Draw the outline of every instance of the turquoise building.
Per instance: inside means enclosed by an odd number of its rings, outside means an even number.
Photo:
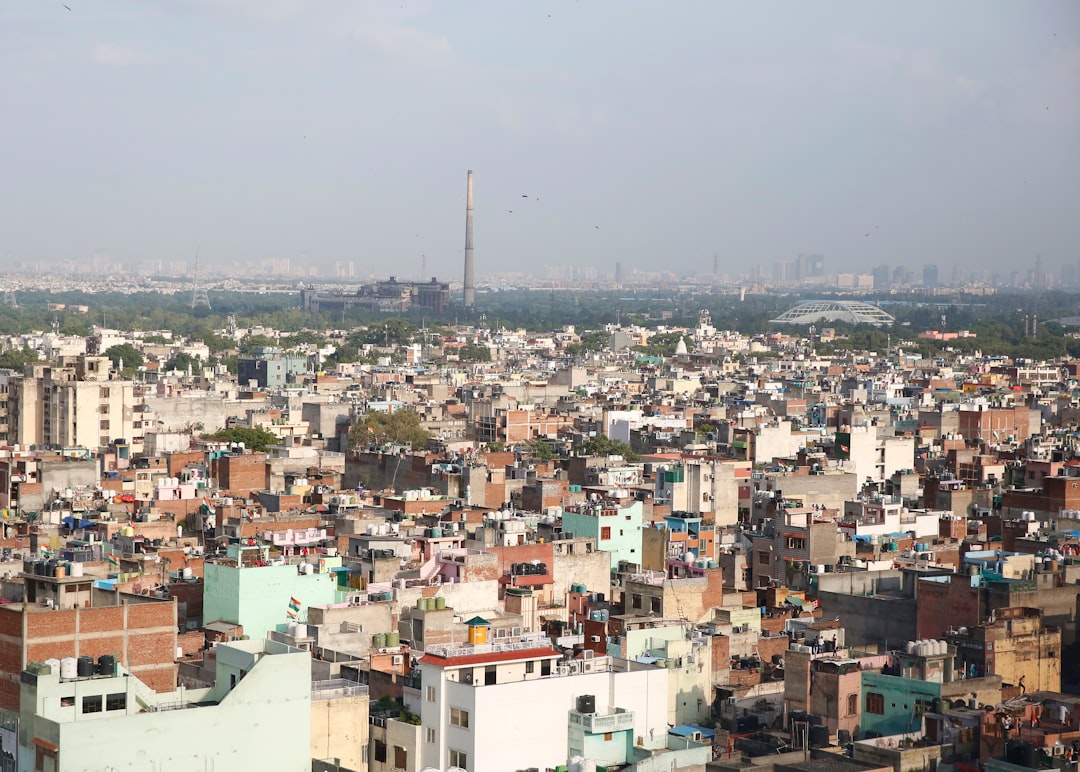
[[[642,502],[606,498],[595,501],[590,501],[565,509],[562,518],[563,531],[573,533],[577,538],[590,537],[595,540],[597,549],[609,553],[612,572],[617,571],[620,560],[640,565],[642,560],[642,529],[644,508]]]
[[[229,545],[226,560],[219,562],[206,562],[204,566],[203,615],[204,623],[223,621],[244,626],[244,633],[254,639],[264,639],[268,631],[285,631],[288,623],[295,620],[288,614],[292,610],[296,615],[296,621],[304,622],[308,606],[333,604],[344,598],[344,594],[338,586],[335,569],[341,565],[341,557],[313,558],[317,563],[269,565],[269,547]],[[293,599],[299,602],[299,611],[289,608]]]

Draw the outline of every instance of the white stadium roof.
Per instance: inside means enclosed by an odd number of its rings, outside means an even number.
[[[877,326],[887,326],[895,323],[895,318],[878,307],[871,304],[859,301],[823,300],[803,301],[769,322],[771,323],[788,324],[811,324],[824,321],[839,321],[854,324],[869,324]]]

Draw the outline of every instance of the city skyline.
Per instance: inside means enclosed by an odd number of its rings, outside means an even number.
[[[1068,2],[996,6],[992,19],[975,3],[866,6],[842,1],[810,9],[787,3],[734,7],[699,4],[627,6],[600,2],[552,3],[544,7],[473,4],[462,10],[425,3],[388,4],[224,2],[27,4],[0,0],[0,55],[10,76],[0,86],[9,114],[0,132],[11,156],[0,192],[7,216],[0,251],[4,266],[82,264],[98,254],[119,265],[192,262],[201,249],[204,270],[265,263],[315,265],[319,278],[460,277],[463,257],[464,172],[476,173],[476,274],[481,277],[517,271],[543,277],[543,266],[576,266],[602,274],[667,271],[703,277],[716,273],[737,276],[758,265],[764,277],[800,253],[827,255],[828,271],[869,274],[884,264],[921,274],[924,264],[938,264],[942,283],[955,268],[1002,274],[1028,269],[1038,253],[1048,277],[1076,262],[1080,192],[1069,173],[1079,162],[1080,12]]]

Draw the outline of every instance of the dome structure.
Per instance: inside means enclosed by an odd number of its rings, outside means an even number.
[[[806,325],[821,322],[844,322],[852,324],[868,324],[876,326],[890,326],[895,322],[895,318],[878,307],[871,304],[859,301],[829,300],[811,300],[800,303],[769,322],[779,324],[799,324]]]

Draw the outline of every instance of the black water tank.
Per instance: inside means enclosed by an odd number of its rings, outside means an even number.
[[[96,671],[96,666],[93,658],[88,656],[83,656],[78,658],[77,663],[77,676],[81,678],[89,677],[95,675]]]
[[[839,729],[837,732],[837,739],[838,745],[845,746],[852,742],[852,736],[850,731],[845,729]]]
[[[810,726],[809,738],[811,747],[819,748],[828,746],[830,743],[830,733],[827,726]]]
[[[98,661],[97,670],[99,674],[111,676],[115,675],[116,669],[116,663],[114,655],[104,654],[98,657]]]
[[[595,695],[580,695],[577,699],[577,712],[584,714],[592,714],[596,712],[595,707]]]

